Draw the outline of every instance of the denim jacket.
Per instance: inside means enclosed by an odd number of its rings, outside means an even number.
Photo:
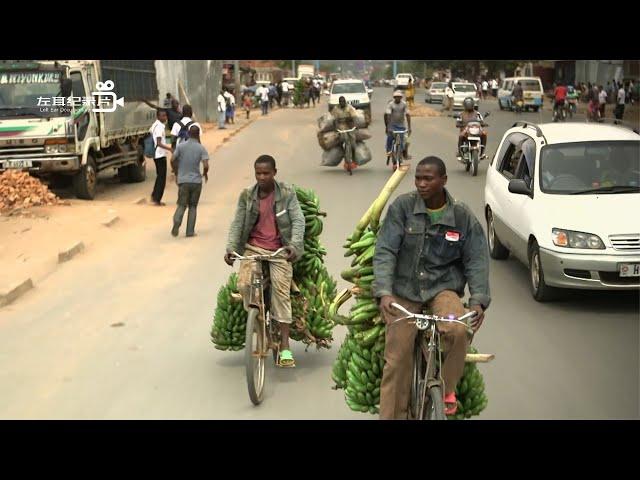
[[[443,290],[453,290],[462,298],[467,282],[471,294],[468,305],[482,305],[485,309],[490,304],[489,279],[489,257],[485,234],[480,223],[468,207],[454,199],[445,188],[447,203],[444,215],[438,223],[432,225],[424,201],[416,191],[399,196],[390,206],[378,235],[373,262],[375,278],[373,285],[373,296],[395,295],[415,302],[427,303]]]
[[[301,258],[304,252],[304,242],[305,220],[302,210],[297,199],[296,193],[293,187],[281,182],[276,182],[275,191],[274,210],[278,232],[283,245],[292,247],[295,251],[297,259]],[[258,184],[253,185],[255,186],[244,189],[240,195],[235,216],[230,228],[226,250],[228,252],[236,251],[241,254],[258,219],[259,211]]]

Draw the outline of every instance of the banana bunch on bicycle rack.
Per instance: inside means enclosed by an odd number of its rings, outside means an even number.
[[[408,170],[407,166],[397,169],[383,189],[378,197],[359,221],[354,231],[347,239],[345,257],[353,257],[350,267],[340,274],[343,279],[355,285],[351,288],[343,290],[337,294],[329,308],[329,314],[337,324],[346,326],[348,331],[332,367],[332,379],[335,383],[334,390],[343,389],[346,403],[353,411],[374,414],[379,414],[380,388],[384,363],[385,331],[384,321],[372,293],[373,271],[373,258],[381,214],[391,195],[400,183]],[[451,419],[463,419],[478,414],[486,407],[487,403],[482,377],[475,363],[466,363],[464,371],[464,375],[457,387],[458,411]],[[348,316],[340,315],[339,310],[352,296],[356,300],[350,309]],[[478,352],[474,349],[469,349],[473,354]]]
[[[336,281],[329,275],[323,259],[327,252],[318,239],[324,227],[322,218],[327,215],[320,210],[319,199],[314,191],[295,186],[297,197],[305,219],[304,254],[293,265],[292,307],[293,324],[290,333],[292,339],[303,342],[308,346],[315,344],[317,348],[330,348],[334,323],[328,314],[329,304],[336,294]],[[217,349],[235,351],[244,349],[247,316],[237,285],[237,272],[230,275],[228,283],[219,289],[211,334],[212,341]]]
[[[323,149],[321,165],[331,167],[339,165],[345,156],[345,151],[343,145],[343,139],[340,133],[338,133],[334,116],[330,112],[325,114],[318,119],[318,131],[317,135],[319,146]],[[356,129],[353,133],[355,140],[355,147],[352,160],[357,166],[361,166],[371,161],[372,155],[370,150],[364,141],[371,138],[369,131],[365,128],[366,124],[364,113],[362,110],[358,110],[355,120],[355,125]]]

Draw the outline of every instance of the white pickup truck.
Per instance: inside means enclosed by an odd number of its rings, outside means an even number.
[[[411,80],[414,84],[415,80],[412,74],[406,73],[400,73],[396,75],[395,82],[395,87],[399,89],[407,89],[409,84],[409,80]]]

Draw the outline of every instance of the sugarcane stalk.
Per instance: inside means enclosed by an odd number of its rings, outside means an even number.
[[[391,195],[399,185],[410,168],[406,165],[401,165],[388,180],[381,192],[371,207],[370,222],[372,230],[377,231],[382,212]]]
[[[482,353],[475,354],[471,353],[467,353],[465,358],[465,362],[474,363],[487,363],[494,359],[495,358],[495,354],[480,354]]]

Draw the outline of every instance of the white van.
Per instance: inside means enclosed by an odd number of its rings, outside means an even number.
[[[512,109],[512,95],[513,89],[517,82],[520,82],[523,89],[523,95],[524,105],[526,110],[533,109],[536,113],[543,105],[543,99],[544,91],[540,77],[506,77],[503,81],[501,86],[498,91],[498,101],[500,110],[508,109]]]

